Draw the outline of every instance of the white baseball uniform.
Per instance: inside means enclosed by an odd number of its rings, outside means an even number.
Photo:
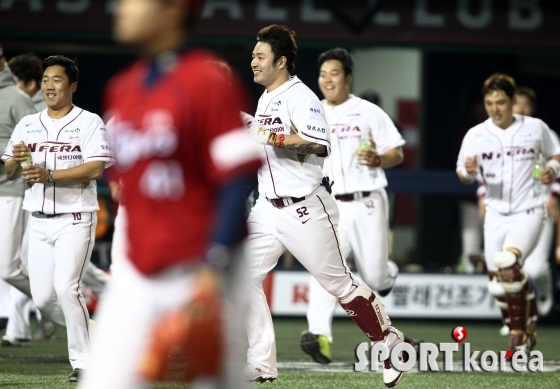
[[[548,259],[550,254],[554,231],[554,219],[548,215],[545,215],[544,222],[535,244],[523,263],[523,269],[531,281],[537,293],[537,307],[540,315],[545,316],[550,310],[552,306],[552,273]],[[542,190],[545,194],[545,200],[548,201],[551,196],[558,196],[560,193],[560,184],[558,179],[551,185],[542,185]],[[486,190],[484,185],[481,185],[478,190],[479,196],[485,196]],[[559,141],[556,132],[549,130],[551,137]]]
[[[486,187],[485,203],[487,208],[484,227],[485,254],[488,271],[497,271],[494,261],[495,254],[504,248],[515,248],[521,252],[521,265],[532,249],[543,224],[544,213],[543,206],[546,195],[538,179],[533,178],[532,173],[537,158],[546,159],[560,154],[560,145],[557,139],[551,136],[549,127],[541,120],[516,114],[514,123],[506,129],[498,128],[490,118],[469,130],[463,141],[457,164],[457,172],[463,171],[466,157],[475,157]]]
[[[89,360],[89,315],[80,288],[84,271],[89,261],[95,238],[96,214],[98,209],[96,181],[75,184],[57,183],[34,184],[25,194],[23,208],[31,213],[30,224],[29,265],[31,290],[35,304],[46,317],[66,321],[70,362],[73,368],[86,368]],[[50,118],[46,110],[34,115],[27,116],[18,123],[3,158],[10,159],[14,145],[22,141],[30,148],[34,164],[53,170],[70,168],[92,161],[103,161],[108,168],[114,161],[105,126],[98,116],[75,106],[66,116],[58,120]]]
[[[339,214],[335,199],[321,184],[323,177],[323,160],[330,152],[330,131],[324,116],[324,110],[318,98],[295,76],[288,81],[268,94],[266,90],[259,100],[252,132],[267,131],[283,134],[290,134],[290,125],[294,126],[303,139],[325,146],[327,151],[325,156],[311,154],[304,157],[286,149],[266,145],[261,148],[265,163],[259,172],[259,188],[260,196],[248,219],[249,234],[247,248],[251,278],[251,310],[248,322],[248,368],[267,376],[278,377],[274,330],[271,315],[261,283],[268,273],[273,269],[282,253],[287,249],[297,258],[328,292],[339,298],[350,296],[363,283],[351,273],[342,254],[337,231]]]
[[[324,99],[322,103],[331,132],[331,156],[325,161],[324,174],[334,181],[333,190],[340,213],[338,232],[343,257],[347,259],[352,252],[360,276],[372,290],[385,290],[391,288],[399,271],[394,262],[389,261],[389,248],[388,199],[384,188],[388,185],[384,170],[380,167],[370,167],[358,164],[357,153],[361,138],[371,136],[375,144],[377,153],[381,155],[391,149],[400,147],[405,143],[390,117],[379,107],[351,94],[349,99],[340,105],[331,108]],[[322,288],[313,276],[310,284],[309,305],[307,316],[310,333],[325,335],[332,343],[331,321],[338,300]]]

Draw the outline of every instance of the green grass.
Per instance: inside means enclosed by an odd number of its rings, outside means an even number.
[[[384,388],[381,373],[370,372],[352,373],[355,346],[367,339],[349,319],[334,319],[333,364],[324,366],[312,363],[310,358],[299,349],[299,334],[307,327],[304,319],[281,318],[275,320],[280,378],[271,384],[260,385],[254,384],[252,388],[303,389]],[[41,342],[34,342],[31,348],[0,348],[0,388],[29,389],[73,389],[77,386],[65,381],[71,370],[68,360],[65,332],[59,327],[55,339]],[[455,372],[407,373],[397,388],[406,389],[485,388],[491,389],[560,388],[560,363],[548,368],[552,371],[543,373],[473,373]],[[492,350],[498,352],[507,349],[507,339],[498,335],[499,322],[456,321],[412,321],[396,320],[392,323],[409,336],[434,343],[451,341],[450,332],[457,325],[462,325],[468,329],[467,339],[471,344],[471,350]],[[557,324],[538,327],[538,343],[536,349],[542,351],[545,361],[560,361],[560,329]],[[159,384],[156,389],[184,388],[185,386],[177,384]],[[456,355],[455,361],[462,360]]]

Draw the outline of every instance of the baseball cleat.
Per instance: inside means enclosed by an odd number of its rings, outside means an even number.
[[[3,318],[0,318],[0,335],[3,335],[5,332],[7,327],[8,321],[8,320],[9,319],[1,317]]]
[[[80,382],[83,378],[83,369],[79,369],[77,368],[73,370],[73,371],[68,377],[68,382]]]
[[[50,321],[45,318],[42,317],[39,323],[40,328],[42,333],[43,339],[50,339],[54,334],[56,330],[56,327],[53,322]]]
[[[332,360],[332,356],[331,352],[330,343],[327,337],[323,335],[315,335],[308,331],[303,331],[301,335],[300,342],[300,346],[302,350],[306,353],[311,356],[314,361],[321,364],[329,364]]]
[[[257,367],[250,363],[247,363],[244,373],[245,379],[250,382],[263,383],[267,382],[271,382],[277,379],[277,377],[273,375],[266,373],[259,367]]]
[[[16,338],[6,335],[2,336],[1,345],[3,347],[29,347],[31,344],[31,339],[25,338]]]
[[[403,376],[404,372],[397,370],[391,364],[390,357],[383,362],[384,367],[383,372],[383,379],[385,386],[390,388],[395,386],[399,383]],[[385,342],[389,349],[390,352],[396,345],[404,342],[404,338],[403,333],[393,327],[389,327],[389,334]],[[404,356],[402,351],[399,356],[399,360],[404,363]]]

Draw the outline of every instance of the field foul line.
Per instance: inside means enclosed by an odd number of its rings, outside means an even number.
[[[313,372],[323,372],[340,373],[354,372],[353,368],[353,364],[338,362],[331,363],[327,365],[321,365],[314,362],[278,362],[278,369],[295,370],[303,370]],[[560,372],[560,361],[543,361],[543,373]],[[464,372],[462,362],[454,361],[453,364],[453,372]],[[419,373],[417,367],[414,368],[406,373]],[[506,372],[515,372],[508,366],[506,366]],[[441,372],[443,370],[443,363],[438,363]],[[378,368],[378,372],[382,372],[382,365],[380,364]],[[368,367],[363,372],[370,372]],[[472,371],[468,373],[478,373],[473,371]]]

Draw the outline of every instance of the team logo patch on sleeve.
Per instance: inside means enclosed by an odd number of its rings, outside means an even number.
[[[322,113],[321,109],[317,106],[318,105],[313,104],[309,107],[311,115],[311,116],[316,117],[320,117]]]

